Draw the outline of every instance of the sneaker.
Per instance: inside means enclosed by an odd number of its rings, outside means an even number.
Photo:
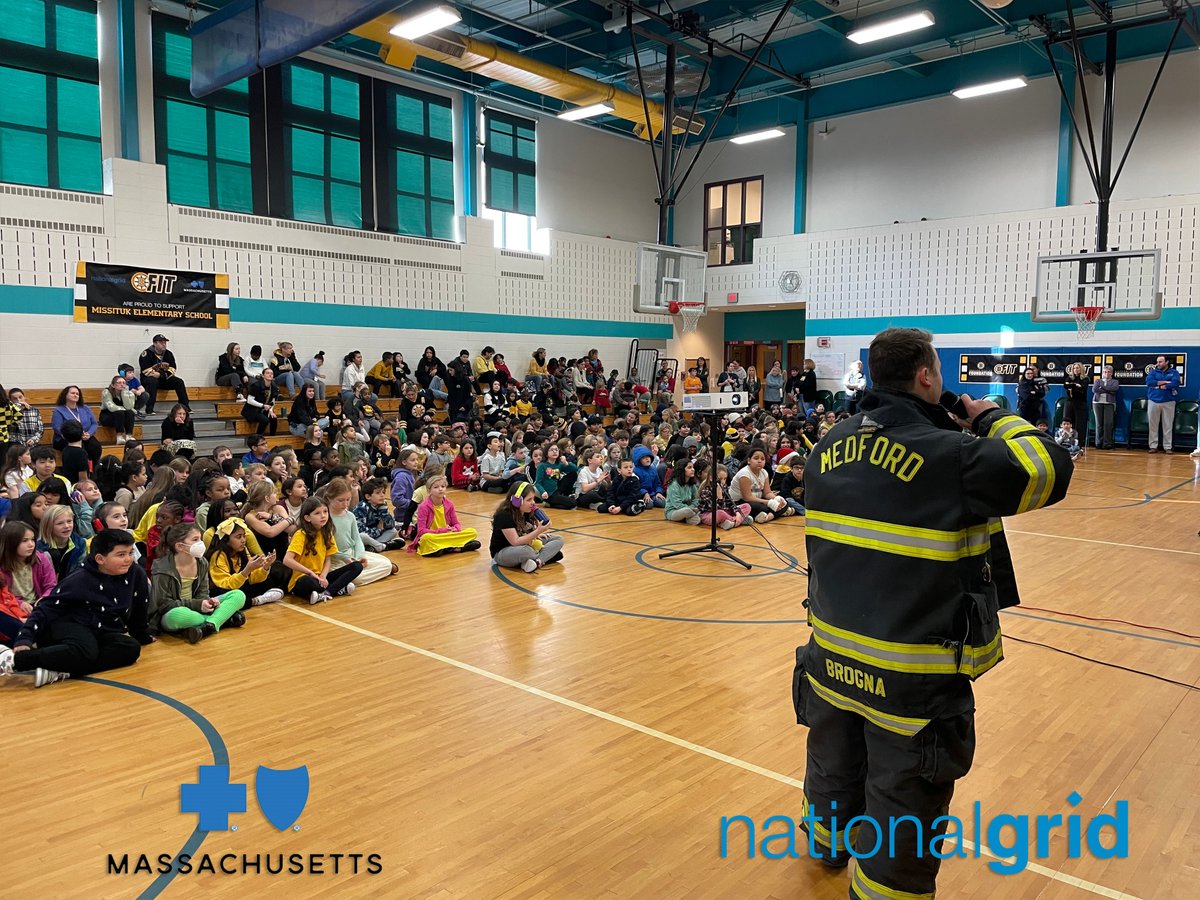
[[[281,589],[271,589],[252,599],[251,605],[256,607],[268,604],[280,602],[285,595]]]
[[[354,593],[356,589],[356,585],[352,582],[348,582],[340,592],[339,590],[339,595],[350,595]]]
[[[538,567],[538,562],[536,558],[531,558],[522,563],[521,568],[525,573],[533,573]]]
[[[560,562],[563,558],[563,553],[560,551],[548,560],[546,564],[552,564]]]
[[[754,518],[754,522],[757,524],[763,524],[769,521],[770,517],[768,513],[764,512],[759,512]]]
[[[461,549],[466,552],[478,551],[481,547],[481,543],[476,540],[470,540]]]
[[[782,517],[789,517],[795,515],[796,513],[795,509],[789,506],[782,511]]]
[[[35,682],[34,687],[39,688],[51,684],[66,680],[70,678],[70,674],[41,668],[35,669]]]
[[[135,412],[135,417],[139,419],[145,419],[150,417],[151,413],[144,410]]]
[[[395,551],[403,549],[406,545],[406,542],[401,538],[397,538],[387,543],[384,547],[384,551]]]
[[[322,603],[329,602],[327,601],[331,600],[333,595],[326,591],[319,594],[319,598],[317,602]]]
[[[15,651],[10,648],[4,647],[0,649],[0,676],[12,675],[14,672]]]
[[[727,519],[720,522],[719,525],[720,529],[728,531],[736,527],[736,522],[731,519]]]
[[[197,626],[193,626],[181,630],[179,634],[191,645],[198,643],[204,636],[201,628]]]
[[[1200,448],[1197,448],[1191,452],[1190,456],[1195,457],[1200,457]]]
[[[310,605],[315,605],[325,601],[328,597],[328,596],[319,591],[312,591],[309,599]]]
[[[701,518],[699,515],[689,516],[685,521],[687,525],[699,525],[701,522]]]
[[[202,638],[210,637],[218,632],[218,628],[211,622],[206,622],[201,626]]]
[[[246,398],[240,393],[238,393],[235,399],[235,402],[244,403]]]
[[[226,626],[232,628],[240,628],[244,626],[246,622],[246,616],[240,611],[233,614],[227,621]]]

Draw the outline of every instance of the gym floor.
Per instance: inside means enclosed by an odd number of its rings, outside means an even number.
[[[8,761],[7,828],[0,863],[8,894],[33,897],[470,897],[843,898],[849,877],[808,859],[747,859],[742,829],[733,831],[728,858],[720,857],[721,816],[800,816],[806,730],[796,725],[789,692],[795,645],[806,642],[803,518],[723,534],[754,567],[750,573],[707,555],[658,560],[658,552],[703,541],[708,531],[664,522],[659,512],[634,518],[550,511],[566,540],[564,563],[531,575],[489,567],[486,553],[429,559],[393,553],[401,574],[319,607],[283,604],[252,610],[248,624],[193,646],[164,637],[134,667],[34,691],[23,678],[3,680],[0,754]],[[973,770],[959,783],[952,811],[966,822],[977,799],[985,815],[1078,813],[1084,822],[1128,799],[1131,847],[1128,859],[1067,858],[1066,837],[1056,832],[1048,857],[1011,876],[994,874],[986,857],[947,860],[938,883],[942,896],[960,898],[1195,897],[1200,851],[1200,692],[1098,662],[1111,663],[1195,687],[1200,683],[1200,609],[1196,604],[1200,551],[1200,467],[1186,455],[1091,451],[1079,460],[1069,496],[1059,506],[1005,521],[1025,606],[1004,614],[1006,662],[977,684],[978,749]],[[195,856],[323,854],[324,874],[235,874],[135,872],[140,853],[153,865],[183,848]],[[180,813],[180,790],[212,764],[229,764],[229,781],[246,785],[248,811],[231,814],[229,831],[198,832],[196,813]],[[267,822],[254,797],[257,768],[309,768],[308,803],[295,825],[281,832]],[[485,543],[497,496],[454,493],[451,498]],[[108,855],[128,858],[128,874],[109,874]],[[378,854],[376,874],[367,874],[366,854]],[[1074,791],[1083,799],[1073,811],[1064,799]]]

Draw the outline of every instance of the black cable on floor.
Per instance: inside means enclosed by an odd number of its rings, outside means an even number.
[[[1002,637],[1007,641],[1013,641],[1047,649],[1085,661],[1143,676],[1181,687],[1191,691],[1200,692],[1200,687],[1141,670],[1128,667],[1082,655],[1061,648],[1031,640],[1019,638],[1006,633]]]

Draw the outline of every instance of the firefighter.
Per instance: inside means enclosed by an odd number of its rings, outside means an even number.
[[[940,859],[931,852],[931,838],[941,833],[934,820],[947,814],[955,782],[970,770],[975,748],[972,683],[1003,659],[998,611],[1020,602],[1000,518],[1051,505],[1065,496],[1073,468],[1069,453],[1029,423],[989,402],[962,396],[967,418],[955,420],[939,403],[943,389],[939,360],[927,331],[891,327],[874,337],[867,356],[873,387],[862,400],[859,413],[835,426],[812,451],[806,471],[809,643],[798,649],[792,692],[798,721],[809,728],[803,819],[811,853],[835,868],[858,856],[849,895],[860,900],[915,900],[933,897]],[[848,830],[842,826],[855,816],[867,817]]]

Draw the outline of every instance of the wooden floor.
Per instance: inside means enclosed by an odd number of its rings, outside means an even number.
[[[647,514],[637,519],[557,512],[566,542],[566,563],[535,575],[493,571],[484,555],[423,560],[394,553],[402,574],[317,608],[282,605],[252,611],[248,626],[191,647],[169,638],[151,647],[135,667],[110,673],[113,684],[70,682],[35,691],[14,678],[0,687],[0,757],[7,761],[6,826],[0,848],[0,872],[11,896],[47,898],[164,896],[586,898],[842,898],[849,879],[810,860],[719,858],[720,816],[799,815],[806,730],[795,726],[789,695],[794,646],[808,639],[802,620],[805,578],[772,555],[758,534],[734,532],[753,573],[703,557],[658,561],[657,549],[694,543],[703,532]],[[1067,814],[1066,795],[1079,791],[1085,820],[1119,799],[1130,801],[1131,854],[1126,860],[1067,860],[1064,840],[1054,840],[1051,858],[1010,878],[991,873],[984,859],[948,860],[940,878],[941,897],[959,898],[1200,897],[1200,693],[1016,641],[1020,637],[1193,685],[1200,684],[1200,640],[1143,627],[1151,624],[1200,636],[1200,493],[1195,462],[1187,457],[1092,451],[1079,463],[1069,496],[1060,506],[1007,521],[1026,609],[1005,614],[1006,662],[977,685],[979,746],[973,771],[959,785],[953,811],[966,819],[978,799],[986,813]],[[196,853],[379,853],[384,870],[375,876],[179,875],[172,880],[105,874],[106,853],[175,854],[192,835],[197,816],[179,813],[179,788],[227,752],[232,781],[249,785],[249,812],[232,816],[238,831],[208,833]],[[298,831],[279,832],[265,821],[253,797],[256,767],[310,768],[311,794]],[[804,561],[802,518],[763,528],[782,552]],[[454,495],[464,519],[486,534],[494,496]],[[1139,626],[1070,618],[1065,613],[1127,620]]]

